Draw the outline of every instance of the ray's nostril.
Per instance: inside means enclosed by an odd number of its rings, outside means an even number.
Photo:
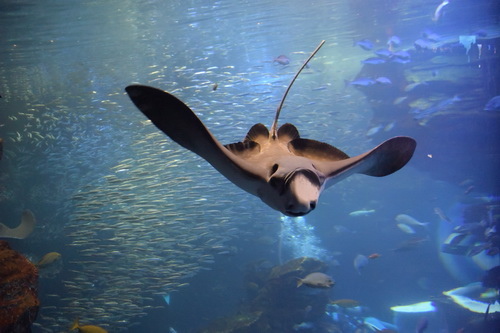
[[[310,204],[310,208],[311,210],[315,209],[316,205],[316,201],[311,201]]]

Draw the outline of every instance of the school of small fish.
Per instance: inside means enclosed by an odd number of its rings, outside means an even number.
[[[6,128],[17,128],[2,135],[2,165],[9,177],[0,196],[1,201],[32,201],[48,212],[30,237],[36,241],[46,241],[66,235],[67,243],[77,251],[78,257],[63,255],[63,270],[71,272],[71,278],[64,280],[61,292],[47,295],[35,326],[47,332],[67,331],[75,317],[113,332],[130,326],[152,306],[152,300],[186,286],[188,278],[203,270],[209,270],[218,255],[234,254],[235,249],[225,244],[248,233],[247,225],[258,225],[264,221],[256,216],[278,216],[260,204],[258,200],[242,194],[203,161],[189,153],[180,150],[149,123],[138,116],[132,128],[130,117],[138,114],[124,107],[128,103],[120,87],[101,87],[98,82],[92,92],[84,91],[33,101],[25,96],[25,109],[6,118]],[[256,64],[252,70],[243,71],[231,65],[201,68],[186,66],[171,67],[155,65],[149,67],[149,83],[154,84],[167,72],[176,80],[161,84],[184,98],[199,111],[202,119],[211,119],[214,132],[221,134],[221,141],[230,142],[241,140],[248,130],[248,126],[257,122],[273,121],[274,109],[297,67],[290,65],[290,69],[273,64]],[[300,88],[291,95],[283,113],[283,121],[307,125],[314,117],[316,124],[328,124],[333,116],[327,111],[333,100],[345,105],[342,99],[327,89],[318,89],[318,82],[313,70],[307,68],[300,79]],[[347,112],[335,117],[336,130],[318,125],[313,132],[318,139],[335,137],[336,146],[359,153],[361,149],[349,136],[357,128],[362,134],[364,120],[355,115],[355,105],[347,105]],[[40,179],[24,188],[17,186],[17,179]],[[39,253],[38,260],[58,260],[57,255],[42,259]],[[291,55],[300,58],[303,54],[298,51]],[[193,188],[202,195],[193,196]],[[52,304],[66,304],[63,308]],[[183,86],[178,82],[191,82]],[[325,58],[317,57],[316,62]]]
[[[210,171],[191,177],[179,175],[179,169],[189,168],[189,161],[179,153],[169,150],[151,155],[151,151],[138,149],[136,159],[128,158],[112,168],[112,173],[104,176],[94,184],[89,184],[73,195],[74,212],[65,229],[71,245],[79,252],[80,258],[69,261],[68,269],[75,275],[73,279],[64,281],[65,293],[60,299],[69,303],[65,309],[56,309],[65,313],[65,318],[73,318],[77,316],[110,330],[127,327],[134,319],[145,315],[153,297],[162,297],[188,285],[187,280],[203,270],[210,270],[217,256],[234,254],[234,249],[225,244],[229,241],[242,235],[241,229],[248,222],[259,223],[253,216],[265,215],[265,210],[255,215],[259,204],[245,203],[246,197],[227,189],[223,179],[219,179]],[[160,134],[153,133],[157,138],[145,137],[143,142],[139,141],[134,145],[138,148],[151,140],[163,140]],[[231,198],[214,201],[214,197],[220,198],[220,190],[231,194]],[[189,193],[194,187],[203,195],[196,197]],[[245,211],[237,209],[245,204],[252,206],[252,210]]]

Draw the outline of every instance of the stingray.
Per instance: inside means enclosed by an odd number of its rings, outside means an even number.
[[[155,126],[180,145],[203,158],[231,182],[249,193],[258,197],[270,207],[288,216],[304,216],[315,208],[322,191],[348,176],[357,173],[378,177],[389,175],[403,167],[411,158],[416,146],[415,140],[406,136],[393,137],[369,151],[354,157],[350,157],[338,148],[323,142],[299,137],[299,132],[294,125],[287,123],[278,128],[278,118],[285,99],[290,88],[301,71],[324,43],[324,40],[304,63],[292,80],[286,91],[276,112],[274,121],[269,131],[265,125],[259,123],[252,126],[243,141],[224,145],[220,143],[195,114],[185,103],[167,92],[153,87],[141,85],[130,85],[125,89],[134,104]]]
[[[10,228],[4,224],[0,222],[0,238],[8,238],[23,239],[29,236],[33,231],[35,227],[36,223],[35,216],[30,210],[26,210],[22,213],[21,222],[18,226],[14,228]]]

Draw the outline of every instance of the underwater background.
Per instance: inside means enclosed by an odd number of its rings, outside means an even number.
[[[0,5],[0,136],[4,150],[0,162],[0,222],[11,228],[18,226],[23,210],[30,209],[36,218],[36,228],[26,239],[1,238],[36,263],[49,251],[62,254],[56,262],[39,269],[38,294],[41,304],[32,332],[66,332],[77,317],[81,324],[97,325],[111,332],[375,332],[377,326],[371,318],[390,324],[384,328],[400,332],[457,332],[485,315],[462,308],[441,293],[482,280],[487,271],[499,265],[500,173],[500,88],[499,84],[500,4],[495,0],[254,1],[61,1],[4,1]],[[379,179],[355,174],[324,192],[314,212],[302,218],[288,218],[236,187],[198,156],[186,150],[161,133],[137,110],[123,90],[133,82],[165,89],[186,103],[223,144],[242,140],[252,125],[260,122],[269,127],[289,81],[321,40],[327,41],[296,81],[284,104],[279,121],[296,125],[302,137],[326,142],[355,157],[392,137],[400,135],[415,137],[418,145],[412,160],[399,172]],[[336,281],[331,289],[277,288],[278,292],[265,294],[272,268],[305,256],[323,262],[322,270]],[[390,307],[432,301],[438,309],[407,318]],[[262,298],[285,299],[296,292],[305,303],[276,303]],[[493,303],[499,293],[488,299],[474,296],[477,302]],[[331,303],[343,299],[356,300],[348,306]],[[258,320],[267,323],[257,330],[250,325]],[[251,328],[237,328],[236,321]],[[305,277],[298,271],[292,279]]]

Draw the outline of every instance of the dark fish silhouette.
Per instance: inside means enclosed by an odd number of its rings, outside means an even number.
[[[376,57],[371,57],[361,61],[361,63],[366,64],[370,64],[375,65],[382,64],[386,63],[386,60],[382,58]]]
[[[290,60],[287,56],[283,55],[279,55],[281,56],[276,57],[273,61],[274,64],[274,62],[282,65],[286,65],[290,64]]]
[[[369,51],[373,49],[373,44],[371,41],[367,39],[365,39],[358,41],[354,42],[354,45],[352,46],[359,46],[363,49],[367,51]]]
[[[500,266],[495,266],[486,272],[486,273],[482,278],[482,286],[486,288],[493,288],[500,289]]]
[[[485,111],[500,111],[500,96],[495,96],[488,101],[484,108]]]

